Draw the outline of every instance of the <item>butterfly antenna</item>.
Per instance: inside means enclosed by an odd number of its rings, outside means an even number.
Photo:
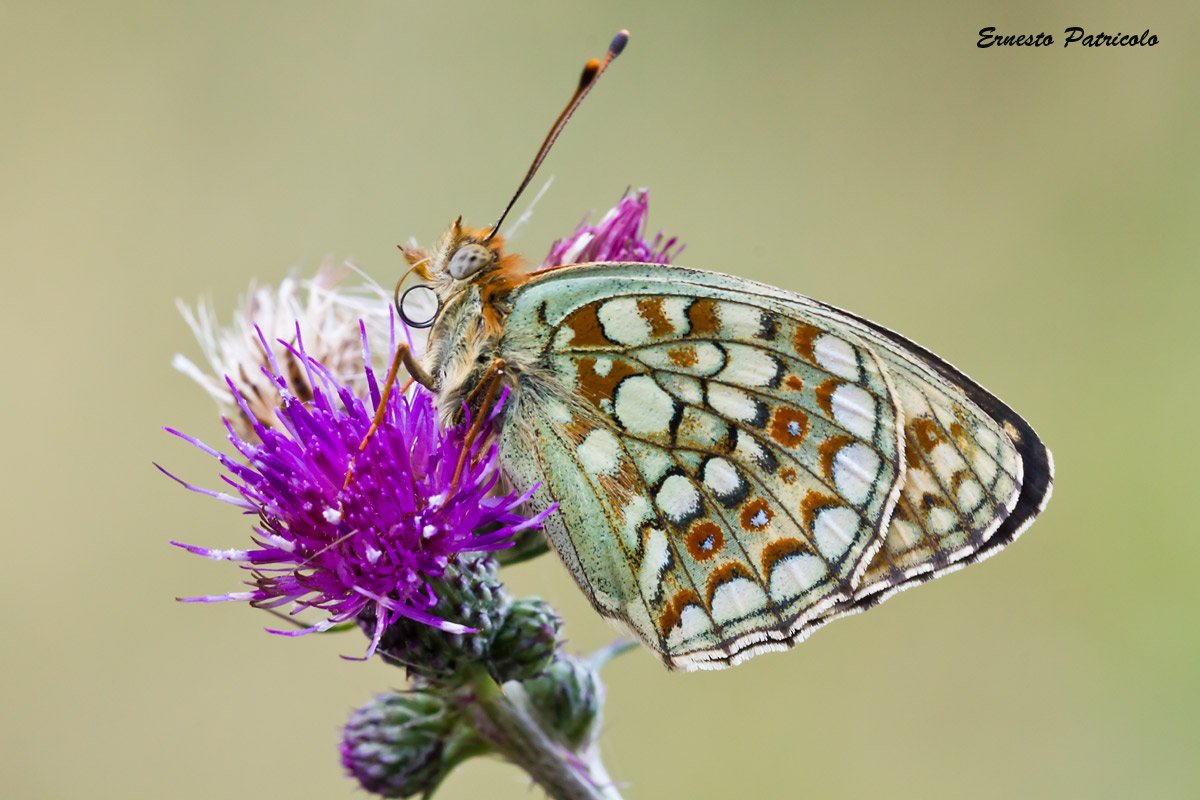
[[[538,151],[523,180],[496,223],[492,226],[484,241],[485,245],[494,237],[513,206],[531,181],[559,135],[574,112],[609,65],[623,50],[628,42],[629,34],[628,30],[621,30],[614,37],[603,60],[592,59],[585,65],[578,85],[571,99],[556,120]]]

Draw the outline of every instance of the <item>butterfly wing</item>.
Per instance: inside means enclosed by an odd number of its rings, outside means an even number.
[[[1007,405],[930,351],[875,323],[834,309],[830,310],[858,323],[894,378],[906,413],[906,476],[904,490],[889,525],[885,543],[868,568],[852,602],[834,609],[825,619],[861,611],[906,588],[989,557],[1015,540],[1046,507],[1053,489],[1053,457],[1030,425]],[[1002,439],[991,425],[968,435],[963,398],[1000,428]],[[988,487],[982,496],[991,503],[977,502],[979,485]],[[1000,506],[995,505],[1005,495],[1009,499]]]
[[[831,617],[859,610],[894,589],[981,552],[1021,496],[1022,457],[1002,425],[920,352],[863,321],[805,298],[738,278],[671,267],[635,264],[580,265],[535,278],[518,291],[506,324],[502,352],[521,380],[501,436],[501,463],[521,484],[542,483],[538,503],[560,502],[560,512],[549,520],[546,532],[577,580],[601,613],[624,620],[671,666],[720,668],[759,652],[789,646]]]
[[[675,271],[658,268],[650,281],[575,269],[522,290],[505,327],[504,357],[522,376],[522,385],[502,431],[501,459],[525,486],[537,480],[562,509],[547,532],[581,585],[604,614],[624,619],[673,665],[729,658],[763,642],[787,641],[810,620],[853,597],[854,588],[881,541],[901,480],[901,437],[893,389],[872,353],[823,329],[745,302],[737,292],[692,286],[672,290]]]

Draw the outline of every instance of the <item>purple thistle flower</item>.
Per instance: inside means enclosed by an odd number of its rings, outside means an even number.
[[[594,226],[588,225],[586,216],[572,235],[555,241],[539,269],[574,263],[598,261],[614,261],[668,264],[678,257],[685,247],[676,237],[666,238],[661,229],[650,242],[643,237],[648,208],[648,190],[641,189],[631,195],[627,194]]]
[[[246,400],[228,379],[230,390],[254,426],[255,441],[241,437],[227,419],[228,439],[240,458],[221,453],[192,437],[166,429],[216,458],[229,474],[221,477],[237,494],[201,489],[160,470],[188,488],[259,516],[253,539],[259,549],[221,550],[171,542],[206,558],[239,562],[252,574],[248,591],[181,599],[186,602],[246,601],[261,609],[293,604],[293,614],[308,608],[324,611],[326,618],[303,630],[270,632],[290,636],[325,630],[372,610],[376,626],[366,657],[372,656],[387,626],[406,617],[450,633],[470,633],[474,630],[436,617],[427,611],[438,601],[429,580],[440,578],[451,559],[464,552],[497,550],[510,546],[512,535],[540,525],[552,508],[529,519],[515,512],[532,494],[487,497],[498,480],[496,447],[482,453],[496,408],[469,449],[458,485],[452,486],[454,473],[464,448],[467,426],[441,431],[430,395],[419,387],[410,398],[393,391],[382,423],[354,462],[354,476],[348,487],[342,488],[352,457],[370,426],[381,395],[369,352],[364,355],[370,404],[307,355],[297,329],[297,350],[286,344],[306,371],[313,398],[305,403],[292,394],[272,355],[263,371],[277,387],[283,399],[277,413],[280,427],[266,427],[246,410]],[[260,330],[263,353],[272,354]],[[496,530],[477,534],[490,525]]]

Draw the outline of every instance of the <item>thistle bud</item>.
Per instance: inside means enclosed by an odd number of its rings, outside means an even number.
[[[491,647],[491,658],[496,677],[501,682],[512,680],[527,680],[542,674],[551,663],[559,647],[560,620],[551,607],[538,597],[527,597],[514,602],[498,631]]]
[[[428,693],[417,692],[405,694],[381,694],[352,713],[345,727],[341,749],[343,767],[368,791],[387,797],[407,797],[427,791],[435,786],[442,777],[444,741],[453,721],[441,699]]]
[[[552,663],[541,676],[522,683],[535,711],[547,726],[557,732],[564,742],[577,751],[591,742],[599,723],[604,696],[604,688],[598,674],[585,659],[562,655]]]
[[[510,601],[497,576],[497,564],[493,558],[470,553],[451,562],[441,577],[428,582],[438,600],[427,612],[445,621],[462,625],[475,631],[471,633],[451,633],[408,619],[399,620],[384,631],[378,649],[385,661],[407,667],[409,674],[431,681],[447,681],[463,673],[467,666],[487,659],[498,629],[505,619]],[[360,625],[366,630],[375,624],[373,619],[360,617]]]

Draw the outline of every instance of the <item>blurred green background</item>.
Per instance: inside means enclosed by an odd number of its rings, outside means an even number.
[[[0,19],[0,241],[4,262],[4,606],[0,794],[16,798],[362,797],[337,764],[338,731],[349,710],[402,678],[384,664],[342,662],[362,644],[354,635],[290,640],[263,634],[264,616],[247,608],[180,606],[172,598],[233,589],[237,571],[169,548],[167,539],[237,547],[249,529],[232,510],[182,491],[151,468],[152,458],[206,486],[217,480],[211,462],[159,429],[166,424],[216,440],[220,432],[210,399],[169,365],[173,353],[199,354],[172,301],[211,295],[225,320],[252,278],[270,282],[348,256],[389,287],[403,266],[394,245],[412,236],[429,243],[457,213],[485,225],[504,204],[587,58],[600,55],[617,28],[632,30],[631,46],[577,115],[543,170],[557,179],[514,245],[537,259],[589,209],[605,210],[629,185],[652,187],[652,221],[688,241],[683,263],[763,280],[840,305],[901,331],[959,365],[1029,418],[1055,452],[1058,486],[1046,515],[1008,553],[825,629],[797,649],[714,674],[669,674],[644,651],[611,665],[603,753],[628,797],[1111,798],[1200,796],[1196,491],[1197,255],[1200,251],[1200,8],[1194,3],[488,3],[458,2],[5,3]],[[514,592],[545,595],[565,616],[572,648],[589,651],[614,637],[550,556],[507,574]],[[991,25],[1003,32],[1153,30],[1156,48],[975,48],[978,29]],[[463,769],[442,789],[444,798],[539,796],[514,767],[482,760]]]

